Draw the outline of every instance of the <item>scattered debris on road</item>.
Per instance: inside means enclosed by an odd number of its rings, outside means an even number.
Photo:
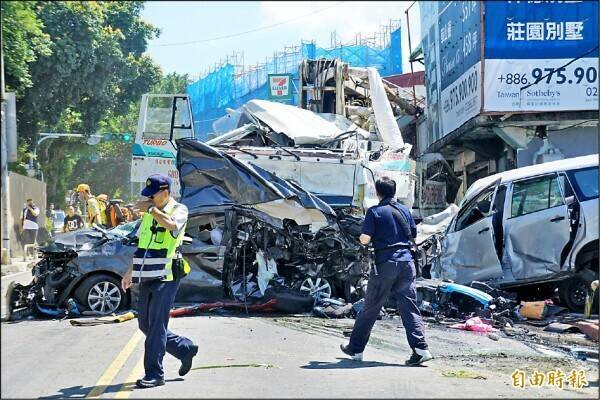
[[[278,368],[272,364],[256,363],[250,363],[248,364],[236,364],[216,365],[200,366],[191,368],[191,370],[216,369],[225,368],[266,368],[264,369]]]
[[[112,314],[114,315],[90,319],[78,319],[70,320],[70,324],[74,326],[92,326],[110,324],[120,323],[135,319],[137,315],[134,311],[130,311],[119,315]]]
[[[487,378],[482,375],[478,374],[474,372],[463,370],[459,370],[457,371],[444,371],[442,372],[442,376],[452,378],[473,379],[481,379],[486,380]]]

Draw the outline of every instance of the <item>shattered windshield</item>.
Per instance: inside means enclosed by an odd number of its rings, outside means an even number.
[[[111,234],[116,236],[123,237],[128,236],[137,230],[141,220],[136,220],[138,221],[133,221],[128,223],[117,226],[108,230]]]

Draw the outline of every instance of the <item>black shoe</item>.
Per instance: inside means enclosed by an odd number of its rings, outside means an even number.
[[[426,349],[413,349],[413,353],[409,359],[405,361],[405,365],[410,366],[414,366],[419,365],[426,361],[430,360],[433,358],[430,352]]]
[[[182,363],[179,370],[179,376],[183,376],[187,374],[190,370],[192,365],[192,361],[193,357],[197,354],[198,350],[198,346],[194,345],[192,345],[190,350],[186,357],[181,360]]]
[[[349,350],[348,346],[346,345],[341,344],[340,347],[341,351],[352,358],[352,360],[358,361],[362,361],[363,359],[363,353],[355,353]]]
[[[164,385],[165,383],[164,379],[150,379],[148,380],[144,378],[142,379],[138,379],[136,382],[136,386],[139,388],[150,388]]]

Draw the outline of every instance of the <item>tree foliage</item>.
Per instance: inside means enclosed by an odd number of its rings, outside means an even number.
[[[132,109],[143,93],[150,91],[160,80],[162,74],[159,67],[145,53],[148,41],[160,34],[158,29],[140,18],[143,5],[142,1],[122,2],[2,2],[2,30],[6,80],[8,88],[17,92],[17,111],[20,151],[20,167],[28,161],[22,156],[32,152],[40,132],[63,132],[93,134],[102,128],[125,124],[129,132],[133,132],[130,122]],[[130,162],[131,151],[121,148],[114,149],[112,144],[100,144],[96,150],[81,140],[54,139],[43,143],[38,156],[48,187],[48,201],[60,203],[65,191],[72,183],[71,173],[81,174],[80,168],[93,168],[86,164],[91,154],[98,154],[101,159],[113,160],[108,165],[124,167],[115,162],[114,156],[123,158],[123,163]],[[97,176],[108,182],[125,174],[115,169],[98,170]]]
[[[40,56],[49,56],[51,52],[49,35],[43,31],[43,25],[36,13],[36,5],[32,2],[13,2],[1,1],[0,6],[2,17],[2,27],[3,47],[5,62],[6,90],[21,93],[33,84],[28,66]]]
[[[76,131],[87,134],[95,133],[101,120],[111,111],[120,114],[126,113],[130,102],[134,101],[160,78],[160,70],[149,57],[143,54],[147,46],[147,41],[158,34],[158,30],[139,19],[142,2],[42,2],[37,14],[51,40],[51,55],[36,58],[29,67],[34,85],[26,90],[18,106],[20,113],[20,130],[26,139],[30,139],[41,129],[52,129],[59,125],[65,112],[80,114],[80,118],[73,127]]]
[[[191,79],[189,78],[188,74],[179,74],[175,72],[164,75],[161,80],[152,88],[152,93],[161,94],[182,94],[186,92],[187,86],[191,83]]]

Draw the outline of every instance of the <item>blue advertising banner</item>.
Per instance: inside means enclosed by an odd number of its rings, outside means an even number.
[[[598,57],[598,1],[594,0],[589,1],[486,1],[485,5],[486,13],[486,32],[485,59],[525,59],[574,58],[579,57],[588,50],[593,50],[587,57]]]
[[[419,7],[421,19],[421,29],[422,45],[424,57],[426,98],[426,112],[427,116],[426,121],[428,137],[428,143],[432,143],[441,137],[440,109],[439,104],[441,75],[439,71],[439,41],[438,37],[439,33],[438,15],[440,2],[434,1],[430,2],[419,2]]]
[[[485,1],[485,86],[484,111],[559,111],[594,110],[598,108],[598,44],[599,40],[598,21],[598,1]]]
[[[482,38],[481,15],[481,3],[477,1],[443,1],[441,2],[420,2],[422,41],[425,63],[425,71],[427,95],[428,129],[430,131],[432,142],[451,132],[479,113],[481,109],[481,42]]]
[[[441,91],[440,95],[442,124],[442,136],[448,134],[479,113],[481,108],[481,6],[479,1],[452,1],[442,3],[443,8],[440,12],[439,21]]]
[[[452,1],[447,4],[440,14],[439,19],[440,40],[441,74],[441,88],[444,89],[457,80],[470,68],[481,60],[481,43],[480,6],[479,2],[475,1],[456,2]]]

